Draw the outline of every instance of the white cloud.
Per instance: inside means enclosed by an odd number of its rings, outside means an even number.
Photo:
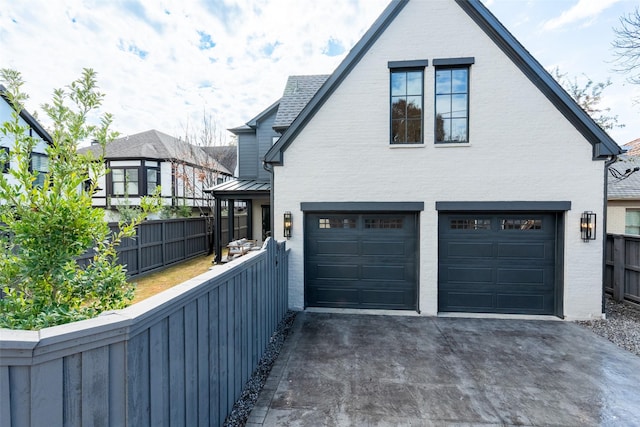
[[[41,103],[50,102],[52,90],[66,85],[79,76],[84,66],[97,70],[100,88],[106,94],[103,109],[115,115],[115,129],[128,134],[154,129],[179,136],[188,124],[191,128],[202,120],[203,111],[214,116],[222,128],[241,125],[281,96],[288,75],[330,73],[387,5],[389,0],[376,0],[304,2],[289,0],[245,0],[208,2],[216,7],[207,7],[204,1],[143,0],[139,2],[62,0],[36,0],[28,3],[11,2],[0,10],[0,42],[2,46],[2,66],[20,70],[26,82],[25,89],[31,96],[27,109],[39,111]],[[329,56],[327,48],[330,41],[347,49],[341,55]],[[209,35],[208,49],[201,49],[202,33]],[[45,126],[49,124],[41,113],[40,118]]]
[[[558,16],[546,21],[543,25],[543,30],[554,30],[574,23],[581,22],[585,25],[589,25],[600,13],[621,0],[580,0],[570,8],[564,11]]]

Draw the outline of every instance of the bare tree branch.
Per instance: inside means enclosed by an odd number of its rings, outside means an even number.
[[[633,84],[640,84],[640,8],[636,7],[635,11],[621,17],[620,20],[620,27],[613,29],[616,37],[612,44],[614,51],[615,61],[619,65],[614,71],[629,75],[626,79]]]

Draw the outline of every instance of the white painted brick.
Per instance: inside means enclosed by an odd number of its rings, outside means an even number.
[[[581,211],[592,210],[602,219],[604,163],[591,160],[591,146],[584,138],[453,1],[415,1],[410,2],[284,153],[284,165],[275,167],[275,218],[280,218],[285,210],[294,213],[293,236],[288,243],[290,250],[290,306],[301,309],[304,301],[303,214],[300,210],[300,202],[378,201],[423,201],[426,209],[420,214],[420,308],[423,315],[434,315],[437,311],[437,222],[436,201],[571,201],[573,207],[565,216],[564,312],[571,319],[599,317],[601,309],[602,269],[602,237],[591,243],[582,242],[578,231]],[[389,146],[389,78],[388,61],[461,57],[475,56],[470,79],[470,145],[466,147],[435,147],[432,136],[434,69],[431,65],[425,69],[425,142],[422,148],[393,148]],[[275,236],[282,236],[282,223],[275,220]]]

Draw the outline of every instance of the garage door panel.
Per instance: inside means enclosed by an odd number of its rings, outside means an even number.
[[[361,277],[365,280],[386,281],[403,281],[407,280],[407,276],[405,272],[406,268],[404,266],[394,265],[362,265]]]
[[[497,269],[497,284],[522,285],[535,285],[544,286],[545,282],[545,269]]]
[[[445,280],[450,283],[454,282],[463,283],[492,283],[494,280],[493,273],[493,269],[489,268],[474,268],[452,267],[446,267],[442,273]]]
[[[354,305],[353,301],[356,301],[358,297],[359,291],[358,289],[353,289],[338,287],[316,287],[309,291],[310,293],[309,297],[316,301],[316,306],[331,307],[353,307]]]
[[[445,255],[449,258],[490,258],[494,256],[493,245],[492,243],[471,242],[449,242],[446,244]]]
[[[337,239],[333,240],[319,240],[315,242],[315,246],[312,251],[317,255],[327,255],[331,256],[338,255],[347,255],[355,252],[358,248],[358,242],[351,239]]]
[[[539,294],[497,294],[497,304],[499,309],[506,310],[516,310],[524,312],[533,312],[545,310],[548,303],[549,298]]]
[[[439,299],[440,304],[451,308],[451,311],[465,311],[476,312],[480,310],[489,310],[495,307],[495,294],[488,292],[440,292]]]
[[[546,250],[544,242],[540,243],[522,242],[524,243],[498,243],[498,248],[497,255],[501,258],[513,258],[536,259],[548,259],[548,253]]]
[[[405,290],[382,289],[378,290],[372,289],[367,289],[362,291],[360,296],[362,308],[381,308],[392,309],[403,308],[410,304],[413,298],[411,291]]]
[[[414,255],[412,246],[413,246],[402,240],[375,241],[369,240],[363,240],[361,243],[361,249],[360,253],[365,256],[371,255],[388,257],[387,256],[395,257],[402,256],[402,257]]]
[[[506,214],[497,212],[481,215],[474,213],[447,214],[441,213],[439,219],[439,259],[438,263],[439,311],[538,314],[554,314],[555,302],[556,237],[555,232],[556,214],[550,213],[522,214]]]
[[[305,302],[307,306],[384,309],[417,309],[417,234],[414,229],[417,222],[415,213],[373,214],[307,213],[305,217]]]
[[[343,279],[358,279],[359,273],[359,266],[351,264],[318,264],[315,268],[315,274],[314,276],[318,279],[334,279],[338,278]]]

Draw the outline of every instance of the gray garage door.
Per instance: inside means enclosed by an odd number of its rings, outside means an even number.
[[[462,214],[446,213],[439,216],[439,312],[476,312],[530,314],[554,314],[555,297],[556,239],[556,221],[555,214],[466,213]]]
[[[415,214],[399,213],[394,214],[308,213],[305,217],[305,305],[313,307],[363,308],[372,309],[416,309],[417,283],[417,218]]]

